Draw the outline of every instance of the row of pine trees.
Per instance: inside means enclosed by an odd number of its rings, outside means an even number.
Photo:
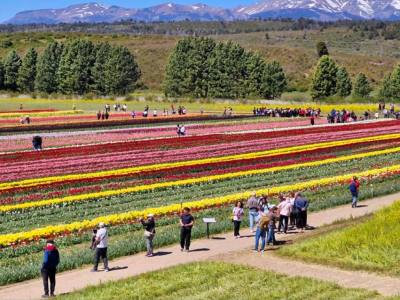
[[[236,43],[230,42],[225,43],[217,42],[210,38],[202,37],[187,37],[179,41],[171,55],[166,70],[166,76],[164,84],[165,94],[168,96],[188,96],[200,98],[241,98],[252,96],[272,99],[280,96],[287,86],[287,81],[286,76],[281,66],[278,62],[272,62],[268,63],[258,54],[247,51]]]
[[[82,95],[88,93],[93,93],[99,95],[123,95],[134,90],[141,73],[134,57],[126,47],[120,46],[113,46],[108,43],[100,43],[96,44],[86,40],[75,40],[64,43],[51,42],[40,56],[34,48],[29,49],[22,59],[15,50],[11,51],[4,60],[0,61],[0,89],[26,93],[39,92],[49,94],[54,93]]]

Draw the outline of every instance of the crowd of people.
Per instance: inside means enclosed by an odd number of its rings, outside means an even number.
[[[358,120],[357,115],[353,112],[355,111],[349,111],[344,109],[340,110],[332,109],[332,111],[327,115],[327,119],[328,123],[332,124],[335,123],[341,123],[354,122]]]
[[[275,234],[286,234],[291,230],[297,229],[300,233],[308,228],[307,221],[307,214],[309,206],[309,202],[305,196],[300,192],[283,195],[279,195],[279,203],[275,205],[271,203],[266,195],[258,196],[254,191],[248,199],[245,207],[241,201],[237,202],[233,208],[232,212],[233,234],[235,239],[241,238],[240,231],[241,224],[245,216],[245,209],[248,209],[248,217],[250,230],[255,236],[253,251],[264,253],[266,245],[278,245]],[[48,240],[44,249],[43,262],[41,272],[43,281],[44,293],[43,298],[54,296],[55,286],[55,278],[58,264],[60,263],[60,255],[53,240]],[[100,261],[102,260],[104,265],[104,271],[107,272],[111,270],[108,263],[108,227],[101,221],[93,231],[90,248],[94,253],[94,260],[92,272],[97,272]],[[195,219],[191,212],[190,208],[184,207],[179,217],[180,237],[180,248],[181,252],[190,252],[192,230],[195,224]],[[153,241],[156,235],[156,221],[153,214],[148,214],[146,219],[141,218],[139,220],[143,227],[146,246],[146,257],[151,257],[155,255],[154,250]],[[351,207],[356,208],[358,202],[360,183],[357,177],[353,177],[350,183],[349,188],[351,196]]]
[[[274,108],[260,107],[254,107],[253,110],[253,115],[256,116],[278,117],[312,117],[310,116],[319,117],[321,114],[321,109],[319,108],[316,109],[312,108],[278,108],[272,109]]]

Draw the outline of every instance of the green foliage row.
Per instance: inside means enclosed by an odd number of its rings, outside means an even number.
[[[171,55],[166,70],[166,76],[164,86],[166,96],[188,96],[204,98],[243,98],[249,96],[254,96],[271,99],[275,98],[280,96],[286,88],[287,84],[286,76],[280,64],[277,62],[266,63],[259,54],[246,51],[239,45],[232,42],[225,43],[217,42],[210,38],[204,38],[188,37],[179,41]]]
[[[82,95],[88,93],[93,93],[99,95],[123,95],[133,91],[141,74],[139,67],[134,57],[126,47],[120,46],[112,46],[108,43],[101,43],[95,44],[90,41],[77,39],[64,43],[50,42],[40,57],[34,48],[30,48],[22,60],[15,50],[11,51],[0,65],[0,89],[6,89],[10,91],[17,91],[30,93],[36,91],[48,94],[55,93]]]

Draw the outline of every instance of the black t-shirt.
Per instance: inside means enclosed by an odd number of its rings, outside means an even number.
[[[192,215],[190,214],[186,214],[188,215],[183,214],[181,217],[181,220],[184,225],[189,224],[193,221],[194,221],[194,219]],[[184,227],[187,228],[191,228],[191,226],[189,227]]]

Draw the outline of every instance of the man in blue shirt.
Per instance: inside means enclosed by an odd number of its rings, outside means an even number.
[[[42,267],[41,272],[42,277],[43,281],[44,290],[44,294],[41,298],[45,298],[49,297],[49,295],[53,297],[54,295],[56,280],[55,282],[56,270],[58,265],[60,261],[59,254],[57,249],[52,240],[48,240],[44,249],[44,254]],[[50,295],[49,292],[49,280],[50,282]]]
[[[184,251],[189,252],[191,236],[191,231],[194,224],[194,218],[190,213],[190,208],[186,207],[185,207],[182,214],[180,218],[180,222],[181,230],[180,239],[181,251]]]

